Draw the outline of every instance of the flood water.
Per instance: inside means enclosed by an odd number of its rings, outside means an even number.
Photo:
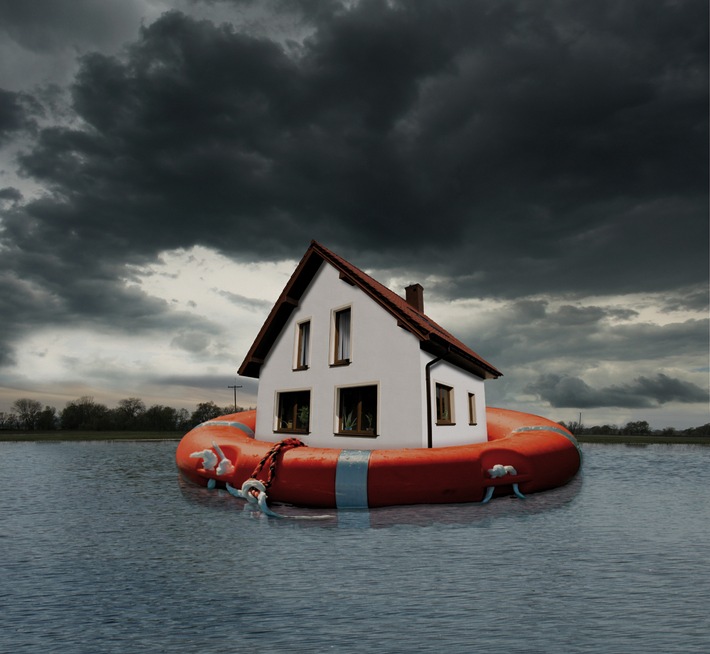
[[[305,652],[588,653],[704,653],[710,651],[710,565],[710,448],[680,445],[583,445],[584,470],[569,486],[525,499],[501,498],[484,505],[405,507],[345,512],[274,507],[289,516],[332,516],[317,520],[266,518],[223,491],[210,491],[179,482],[174,462],[175,442],[70,442],[62,443],[0,443],[0,652],[245,652],[276,653]]]

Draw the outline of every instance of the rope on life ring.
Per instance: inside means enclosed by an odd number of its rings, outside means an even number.
[[[327,519],[333,517],[329,515],[311,516],[286,516],[275,512],[269,508],[267,503],[268,497],[266,492],[276,478],[278,457],[286,451],[298,447],[306,447],[305,443],[295,438],[287,438],[275,444],[263,458],[256,467],[249,478],[243,482],[241,489],[236,489],[227,483],[226,488],[229,493],[236,497],[246,500],[249,504],[256,505],[267,516],[278,518],[307,519]],[[264,481],[257,478],[268,462],[269,464],[267,477]]]
[[[288,438],[280,441],[273,446],[262,459],[251,474],[251,479],[256,479],[268,461],[269,463],[268,474],[266,480],[264,480],[264,493],[271,485],[276,475],[277,468],[278,456],[288,450],[300,447],[306,447],[306,444],[296,438]]]

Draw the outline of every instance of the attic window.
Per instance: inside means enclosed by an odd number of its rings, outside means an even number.
[[[333,365],[346,365],[350,363],[351,353],[351,310],[350,307],[334,312],[333,335],[333,343],[334,347],[333,354]]]
[[[307,370],[309,365],[310,343],[310,321],[304,321],[297,325],[296,344],[295,363],[294,370]]]
[[[277,408],[276,423],[274,431],[282,433],[309,433],[310,399],[310,390],[303,390],[301,391],[282,392],[277,394]]]
[[[343,387],[338,389],[337,404],[338,409],[337,422],[337,434],[349,436],[369,436],[373,437],[377,435],[377,402],[378,390],[377,385],[369,385],[365,386]]]
[[[437,383],[436,386],[436,407],[437,425],[451,425],[455,424],[453,421],[453,388]]]

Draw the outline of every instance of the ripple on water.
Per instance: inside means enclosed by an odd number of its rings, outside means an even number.
[[[213,652],[253,650],[263,652],[565,652],[709,652],[706,607],[710,598],[705,557],[710,519],[708,449],[691,446],[651,446],[644,448],[584,445],[584,470],[569,486],[525,499],[500,498],[487,505],[393,507],[371,511],[332,512],[333,518],[315,521],[273,520],[254,513],[223,491],[212,492],[180,482],[174,466],[175,443],[0,443],[3,460],[10,461],[0,480],[0,652]],[[316,515],[324,511],[279,506],[286,515]]]

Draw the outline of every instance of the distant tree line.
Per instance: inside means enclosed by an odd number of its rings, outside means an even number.
[[[710,422],[701,426],[681,430],[671,427],[653,431],[647,421],[641,421],[627,422],[624,426],[610,425],[606,424],[602,425],[587,426],[575,421],[566,422],[560,420],[559,424],[566,428],[575,435],[646,435],[669,436],[679,435],[698,436],[710,436]]]
[[[140,398],[127,398],[119,401],[115,408],[109,408],[105,405],[94,401],[94,397],[84,396],[67,403],[64,409],[59,413],[55,407],[44,406],[36,400],[23,398],[17,400],[13,403],[11,412],[0,412],[0,430],[46,431],[55,430],[126,431],[186,431],[203,422],[217,416],[234,413],[234,405],[221,407],[210,401],[198,404],[195,410],[191,413],[186,409],[176,409],[172,407],[156,404],[148,408]],[[238,407],[238,411],[244,410]]]
[[[133,397],[120,400],[115,408],[111,409],[100,403],[95,402],[92,396],[83,396],[68,403],[60,413],[55,407],[44,406],[38,401],[26,398],[17,399],[13,404],[11,412],[0,412],[0,430],[46,431],[55,430],[120,431],[187,431],[201,423],[218,416],[234,413],[234,405],[221,407],[210,401],[198,404],[192,413],[183,408],[179,409],[157,404],[148,408],[140,398]],[[601,425],[587,426],[575,421],[568,422],[560,421],[561,425],[576,435],[649,435],[670,436],[675,435],[710,436],[710,423],[697,427],[680,430],[671,427],[652,431],[647,421],[628,422],[623,426],[605,424]],[[237,411],[243,411],[244,407],[237,407]]]

